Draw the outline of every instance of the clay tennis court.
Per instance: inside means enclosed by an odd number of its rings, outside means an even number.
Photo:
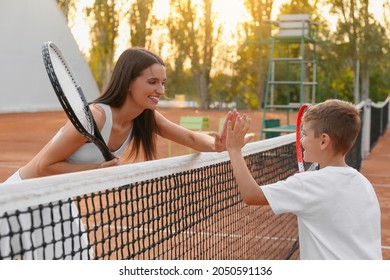
[[[32,158],[36,154],[67,120],[66,115],[61,111],[56,112],[22,113],[12,113],[0,114],[0,182],[2,182],[16,171],[20,167]],[[387,129],[385,135],[381,137],[371,152],[368,158],[363,161],[361,172],[372,182],[377,193],[381,209],[382,219],[382,236],[383,256],[385,260],[390,260],[390,148],[390,129]],[[202,111],[187,109],[161,109],[160,111],[168,118],[178,124],[181,116],[206,116],[210,118],[211,124],[211,130],[217,131],[219,127],[219,119],[226,115],[226,111]],[[189,152],[187,148],[174,144],[170,143],[164,139],[160,139],[158,144],[160,157],[164,157],[181,155]],[[251,132],[255,133],[255,140],[259,140],[260,134],[260,125],[262,116],[262,112],[258,111],[245,112],[252,118]],[[280,119],[282,124],[286,123],[286,114],[269,113],[266,118],[276,118]],[[296,117],[290,115],[291,120]]]

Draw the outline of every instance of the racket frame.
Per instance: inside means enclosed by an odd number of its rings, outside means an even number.
[[[298,168],[298,172],[300,173],[305,171],[302,149],[301,138],[301,128],[300,130],[301,124],[301,120],[305,111],[312,105],[308,103],[303,103],[305,104],[302,104],[298,112],[296,120],[296,152]]]
[[[69,119],[80,134],[97,146],[106,161],[111,160],[115,158],[109,149],[104,140],[97,126],[84,94],[75,77],[70,67],[58,47],[53,42],[49,41],[43,44],[42,49],[42,55],[47,74],[59,101],[62,107]],[[78,118],[64,93],[57,76],[52,62],[50,49],[52,49],[61,61],[69,76],[72,80],[81,100],[83,103],[83,110],[87,119],[91,126],[91,133],[87,131]]]

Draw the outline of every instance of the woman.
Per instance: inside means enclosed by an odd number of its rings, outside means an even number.
[[[122,53],[118,60],[107,88],[101,96],[91,103],[90,107],[95,120],[102,135],[109,148],[117,156],[113,160],[106,162],[97,147],[93,144],[88,142],[73,126],[69,121],[65,125],[53,138],[34,158],[7,180],[7,182],[58,174],[87,170],[119,165],[119,158],[138,160],[150,160],[157,157],[156,140],[158,135],[201,152],[220,152],[226,150],[226,124],[221,135],[212,136],[197,132],[191,131],[168,120],[156,110],[160,98],[165,94],[166,70],[163,60],[153,53],[142,48],[130,48]],[[38,231],[27,237],[25,241],[18,245],[22,248],[29,247],[31,240],[36,243],[49,243],[69,233],[81,232],[81,236],[55,242],[56,253],[52,253],[52,248],[42,248],[39,252],[35,251],[21,254],[21,258],[66,258],[70,253],[65,252],[67,247],[71,247],[72,251],[82,249],[80,255],[75,258],[88,258],[91,253],[88,249],[88,241],[82,224],[79,219],[72,219],[79,214],[74,204],[53,207],[54,214],[48,213],[46,217],[37,211],[34,215],[35,219],[41,223],[63,213],[70,213],[71,220],[65,228],[59,229],[54,226],[49,228],[46,232]],[[20,216],[17,229],[31,227],[27,212],[26,216]],[[235,111],[228,113],[227,119],[234,123],[239,113]],[[0,221],[0,233],[10,231],[9,227]],[[3,249],[3,252],[14,250],[17,245],[10,245],[9,249]],[[248,135],[245,140],[247,144],[253,135]],[[127,155],[122,156],[125,151],[129,151]]]
[[[147,160],[155,159],[157,155],[156,146],[156,139],[158,135],[201,152],[220,152],[226,150],[226,129],[222,132],[222,136],[216,135],[214,137],[186,129],[168,120],[156,110],[160,98],[165,94],[166,70],[162,59],[151,52],[141,48],[129,48],[122,53],[118,60],[107,88],[102,95],[93,102],[90,107],[98,127],[102,132],[103,137],[111,151],[119,157],[106,163],[98,150],[92,143],[87,143],[86,139],[68,122],[50,142],[32,160],[19,170],[18,174],[23,179],[87,170],[116,165],[120,164],[118,158],[122,155],[128,145],[131,145],[126,159],[143,157]],[[234,120],[238,113],[234,112],[228,114],[227,118]]]

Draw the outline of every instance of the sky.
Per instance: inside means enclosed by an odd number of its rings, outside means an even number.
[[[234,31],[238,23],[248,18],[248,14],[243,4],[244,0],[214,0],[213,6],[218,15],[218,19],[224,26],[225,31],[224,36],[226,41],[231,40],[231,32]],[[90,47],[89,34],[89,27],[83,7],[90,5],[95,1],[93,0],[79,0],[78,11],[76,15],[75,24],[71,28],[73,34],[76,40],[84,54],[87,54]],[[130,33],[129,30],[128,22],[126,21],[119,26],[119,32],[122,39],[118,47],[117,54],[121,53],[126,48]],[[158,18],[163,18],[168,15],[169,9],[169,0],[155,0],[155,4],[154,12]],[[370,12],[372,12],[380,21],[382,16],[382,6],[383,0],[371,0]],[[280,6],[284,3],[290,0],[275,0],[273,6],[271,18],[275,20]],[[127,0],[123,0],[128,6],[131,1]],[[324,9],[324,13],[327,13],[327,9]]]

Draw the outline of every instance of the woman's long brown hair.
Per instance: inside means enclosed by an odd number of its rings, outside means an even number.
[[[142,48],[134,47],[124,51],[118,59],[113,71],[111,78],[107,87],[101,96],[96,99],[93,103],[101,103],[106,104],[115,108],[119,108],[124,104],[131,82],[141,75],[142,71],[146,69],[152,65],[157,63],[164,66],[165,65],[161,58],[155,54]],[[129,150],[128,159],[134,157],[138,159],[141,153],[141,147],[145,160],[155,159],[157,155],[156,140],[157,138],[158,128],[153,110],[145,109],[139,116],[135,118],[133,124],[131,149]]]

